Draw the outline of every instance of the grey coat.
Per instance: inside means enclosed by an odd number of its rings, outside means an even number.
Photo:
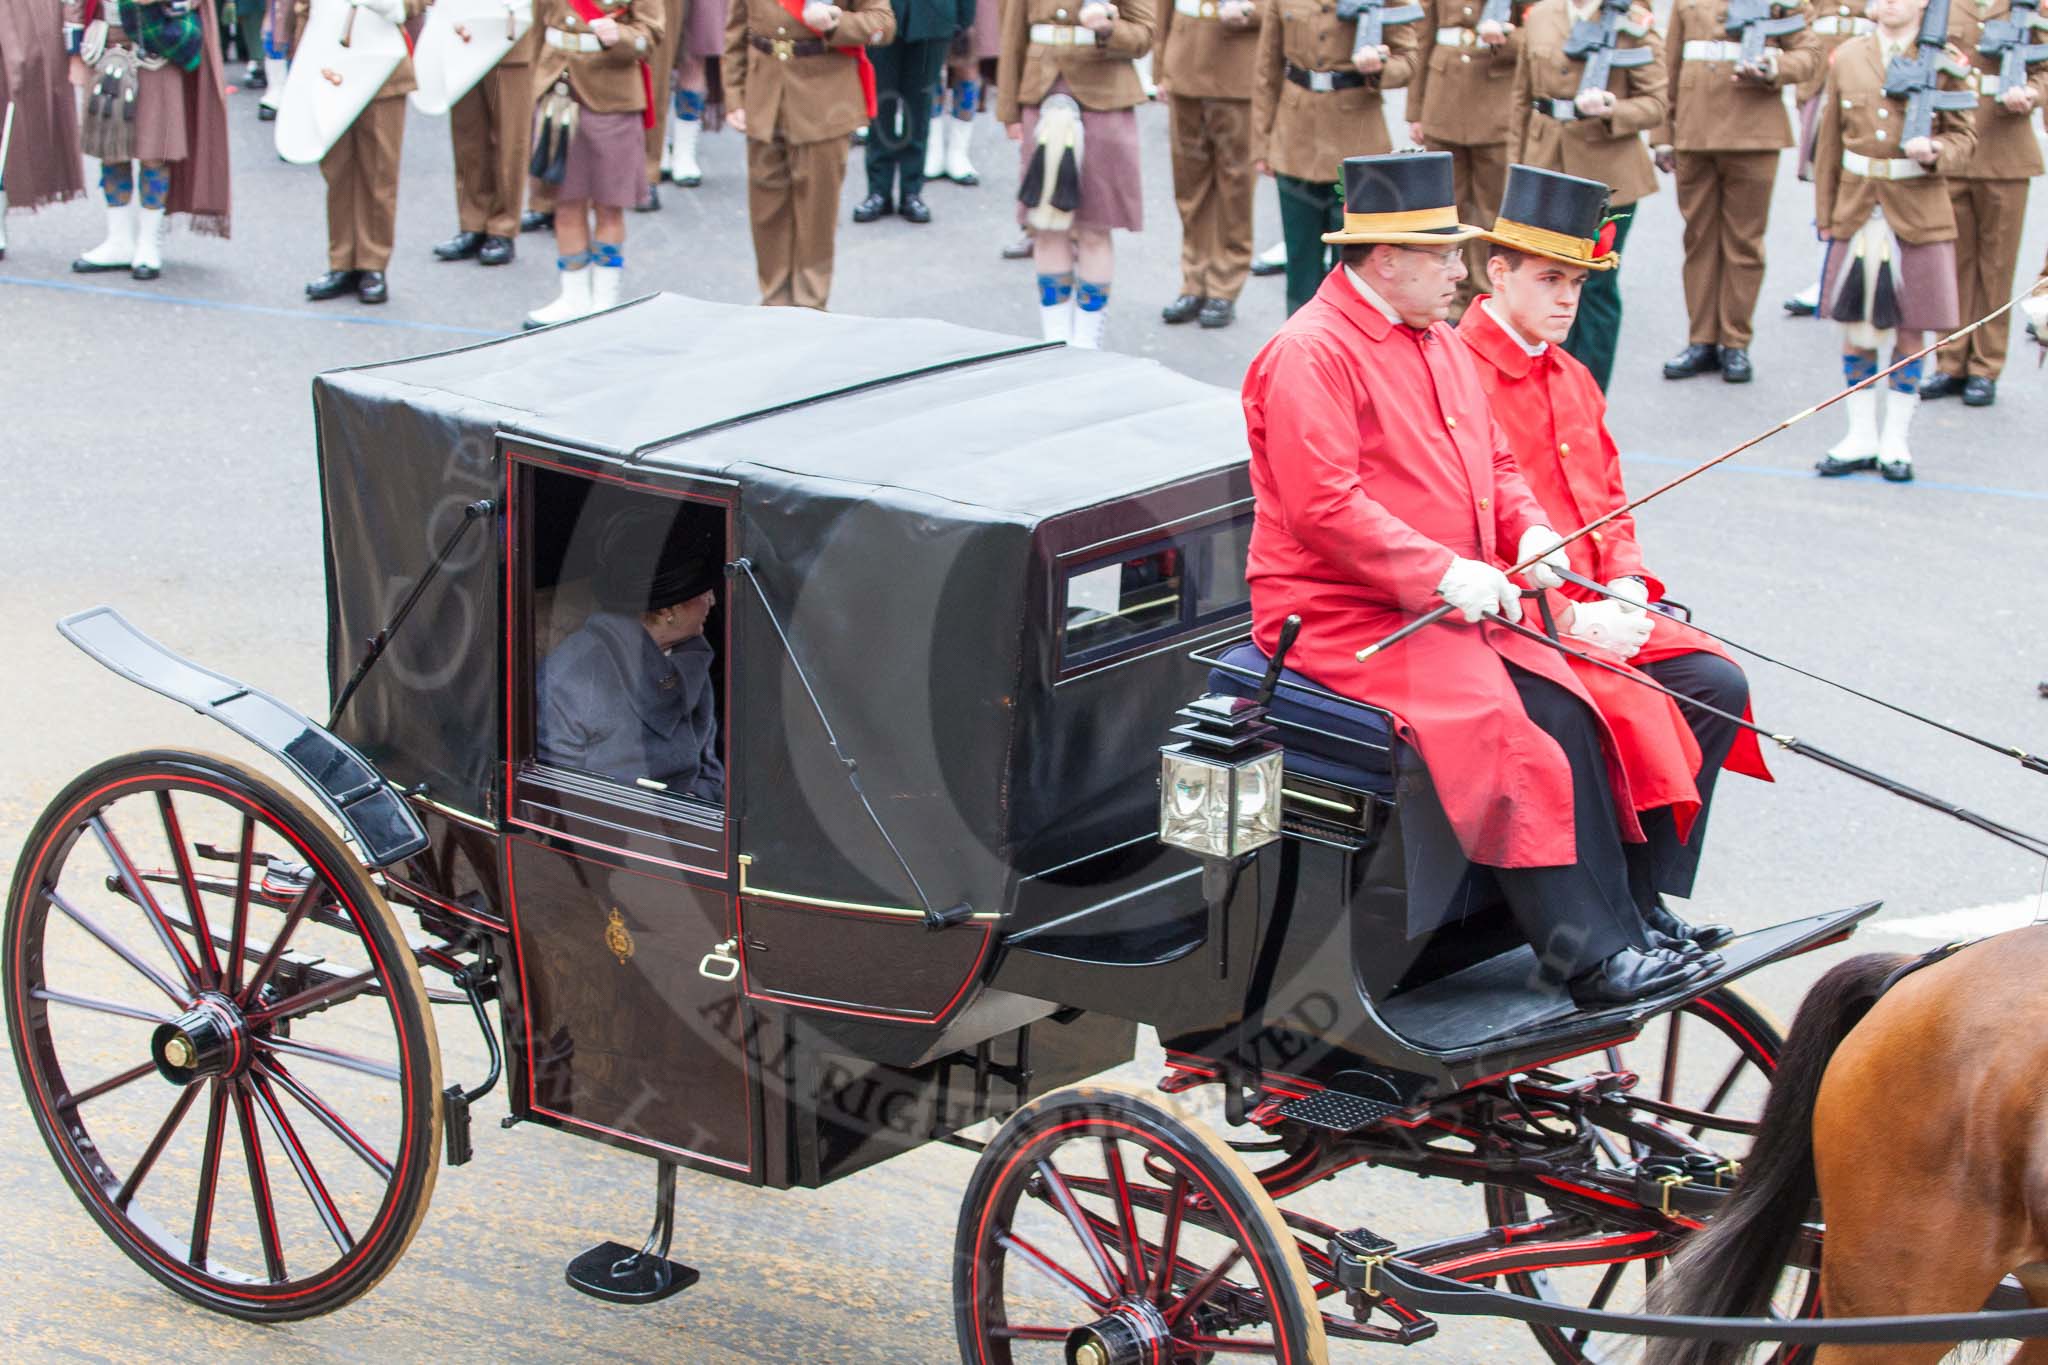
[[[716,653],[704,638],[689,639],[664,656],[637,618],[599,610],[549,654],[539,668],[538,757],[542,763],[605,776],[630,785],[643,778],[666,785],[669,792],[722,804],[724,771],[718,754],[716,699],[709,672]]]

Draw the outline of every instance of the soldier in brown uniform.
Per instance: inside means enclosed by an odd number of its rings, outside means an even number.
[[[1421,48],[1407,98],[1410,139],[1430,150],[1452,154],[1460,222],[1490,228],[1506,183],[1513,80],[1522,44],[1520,25],[1481,19],[1482,0],[1425,0],[1421,31]],[[1486,291],[1488,245],[1483,238],[1466,243],[1467,277],[1461,283],[1451,319],[1455,322],[1472,299]]]
[[[1987,22],[2011,18],[2011,0],[1954,0],[1949,31],[1954,44],[1971,57],[1975,68],[1967,83],[1979,93],[1975,149],[1969,163],[1949,177],[1948,186],[1957,226],[1956,247],[1960,320],[1967,322],[1984,316],[2012,298],[2030,179],[2043,173],[2043,158],[2030,116],[2048,100],[2048,63],[2028,69],[2026,81],[2005,93],[2001,89],[1999,56],[1980,51]],[[1925,401],[1961,394],[1964,404],[1976,407],[1992,405],[2007,353],[2011,323],[2009,311],[1963,338],[1945,344],[1938,353],[1938,371],[1922,381],[1919,397]],[[2048,34],[2037,30],[2021,37],[2028,44],[2048,44]]]
[[[677,56],[684,29],[683,16],[678,11],[678,0],[665,0],[662,26],[658,44],[648,60],[651,82],[651,119],[645,133],[646,193],[634,206],[639,211],[657,211],[661,207],[659,187],[671,157],[669,141],[674,102],[672,96],[676,75]],[[680,0],[686,6],[689,0]]]
[[[1960,323],[1955,264],[1956,220],[1946,178],[1970,163],[1976,136],[1971,111],[1936,110],[1931,136],[1900,141],[1907,101],[1884,94],[1887,66],[1894,57],[1911,58],[1927,0],[1871,0],[1870,13],[1878,29],[1842,44],[1831,63],[1815,143],[1816,218],[1828,248],[1822,276],[1822,312],[1844,325],[1844,377],[1853,385],[1876,374],[1878,349],[1891,337],[1896,358],[1921,349],[1926,331],[1952,329]],[[1915,409],[1921,362],[1916,361],[1892,375],[1880,434],[1876,388],[1860,389],[1843,400],[1850,429],[1816,466],[1826,478],[1877,468],[1889,482],[1914,478],[1907,433]],[[1943,71],[1941,89],[1961,89],[1960,79]]]
[[[534,111],[533,63],[541,41],[542,25],[536,21],[494,68],[451,108],[450,123],[459,232],[433,248],[434,256],[447,262],[474,258],[483,266],[500,266],[513,260],[530,154]]]
[[[1251,94],[1260,20],[1254,0],[1160,0],[1158,86],[1168,104],[1174,192],[1183,227],[1181,292],[1161,313],[1169,325],[1195,320],[1204,328],[1224,328],[1234,319],[1235,303],[1249,271],[1253,245],[1253,198],[1257,177],[1251,166]]]
[[[524,326],[531,328],[569,320],[617,304],[622,296],[626,210],[638,204],[647,187],[646,132],[653,122],[654,78],[651,63],[658,58],[664,25],[663,0],[542,0],[543,44],[536,68],[536,90],[551,91],[546,101],[573,100],[574,128],[553,190],[559,297],[526,315]]]
[[[839,193],[844,180],[851,134],[873,117],[873,75],[864,47],[891,42],[896,24],[889,0],[849,0],[846,6],[813,1],[802,6],[801,19],[777,0],[731,0],[721,67],[733,127],[747,137],[748,198],[759,285],[764,305],[826,308],[832,280]]]
[[[1077,207],[1064,227],[1031,232],[1043,337],[1092,350],[1101,345],[1114,272],[1113,230],[1141,231],[1143,219],[1138,134],[1134,109],[1147,101],[1134,61],[1153,47],[1157,0],[1010,0],[1003,14],[1002,48],[998,63],[998,117],[1009,137],[1022,143],[1025,174],[1019,200],[1028,198],[1042,117],[1057,96],[1076,105],[1081,141]],[[1061,121],[1051,121],[1040,187],[1049,198],[1056,190],[1061,157],[1049,140]],[[1031,210],[1019,207],[1028,225]]]
[[[1580,91],[1584,62],[1565,55],[1565,45],[1575,22],[1599,22],[1602,13],[1596,0],[1539,0],[1524,14],[1522,47],[1511,103],[1510,160],[1609,184],[1615,219],[1615,253],[1622,253],[1633,219],[1633,205],[1658,188],[1643,133],[1659,126],[1666,116],[1668,82],[1661,43],[1647,8],[1635,7],[1620,27],[1617,50],[1650,49],[1651,57],[1641,65],[1613,68],[1605,88]],[[1578,317],[1564,348],[1587,366],[1604,392],[1612,372],[1623,314],[1617,270],[1595,273],[1585,285]]]
[[[1802,26],[1788,33],[1766,34],[1758,65],[1742,65],[1742,34],[1728,30],[1728,0],[1677,0],[1668,27],[1669,116],[1655,138],[1657,168],[1675,173],[1680,212],[1685,222],[1683,279],[1689,319],[1689,343],[1663,367],[1665,379],[1682,379],[1717,369],[1726,383],[1746,383],[1754,376],[1748,350],[1754,334],[1754,314],[1765,268],[1764,241],[1781,150],[1793,142],[1782,90],[1807,78],[1819,65],[1816,41],[1806,27],[1805,0],[1772,4],[1765,20]]]
[[[309,301],[325,301],[353,291],[363,304],[382,304],[389,298],[386,272],[393,245],[407,95],[417,88],[409,49],[392,74],[320,163],[327,190],[329,270],[304,287]],[[354,5],[402,26],[424,13],[428,0],[350,0]],[[302,32],[312,0],[295,0],[293,33]]]
[[[1817,129],[1821,93],[1834,52],[1849,38],[1874,31],[1875,23],[1865,14],[1865,0],[1813,0],[1809,25],[1819,54],[1813,73],[1796,87],[1795,102],[1799,110],[1799,144],[1797,172],[1799,180],[1812,181],[1813,140]],[[1817,272],[1810,284],[1782,303],[1785,311],[1796,316],[1811,316],[1818,310],[1819,286]]]
[[[1262,21],[1253,90],[1253,152],[1259,172],[1276,178],[1287,258],[1286,279],[1287,310],[1290,315],[1311,300],[1334,265],[1335,254],[1323,235],[1342,229],[1343,205],[1338,186],[1345,157],[1390,153],[1392,145],[1382,105],[1382,91],[1407,86],[1415,73],[1420,36],[1415,22],[1386,26],[1379,51],[1355,50],[1356,20],[1338,18],[1334,0],[1271,0]]]

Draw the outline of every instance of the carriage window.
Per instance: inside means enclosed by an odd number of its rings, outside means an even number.
[[[1248,516],[1148,546],[1128,558],[1081,567],[1068,573],[1064,584],[1062,657],[1065,665],[1088,663],[1246,610],[1249,603],[1244,571],[1252,518]]]
[[[725,521],[722,506],[663,497],[536,468],[528,486],[532,622],[531,757],[540,769],[610,785],[634,803],[724,805],[726,784],[723,689]]]

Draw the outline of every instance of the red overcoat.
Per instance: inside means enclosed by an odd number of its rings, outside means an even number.
[[[1479,360],[1481,377],[1520,471],[1556,531],[1566,534],[1627,503],[1618,450],[1605,424],[1605,397],[1584,365],[1556,345],[1533,357],[1492,317],[1481,298],[1468,307],[1457,331]],[[1656,788],[1678,790],[1671,773],[1672,756],[1655,757],[1660,726],[1651,714],[1665,712],[1686,731],[1691,758],[1683,789],[1690,791],[1700,758],[1676,703],[1605,671],[1581,665],[1582,675],[1612,720],[1620,707],[1638,713],[1638,723],[1617,726],[1626,731],[1641,729],[1647,744],[1641,766],[1626,752],[1640,810],[1658,805]],[[1574,571],[1604,584],[1628,575],[1643,579],[1652,602],[1663,599],[1664,584],[1645,568],[1632,515],[1623,515],[1567,547]],[[1644,664],[1695,651],[1729,657],[1719,644],[1668,615],[1652,613],[1652,636],[1630,662]],[[1771,777],[1755,735],[1740,730],[1725,767],[1769,782]],[[1575,600],[1593,600],[1592,592],[1569,585],[1560,591]],[[1665,771],[1653,780],[1639,768],[1657,762]],[[1682,832],[1689,818],[1682,807],[1695,793],[1680,799]]]
[[[1454,555],[1505,566],[1524,531],[1547,522],[1489,411],[1477,364],[1451,327],[1440,323],[1422,332],[1396,325],[1358,294],[1340,268],[1258,353],[1243,386],[1256,514],[1247,561],[1255,639],[1270,654],[1285,616],[1299,613],[1304,624],[1287,664],[1325,687],[1394,712],[1403,738],[1418,749],[1465,853],[1476,863],[1504,867],[1561,866],[1577,858],[1570,767],[1559,746],[1526,716],[1508,672],[1508,660],[1594,703],[1556,652],[1493,624],[1452,617],[1361,663],[1355,653],[1443,602],[1435,590]],[[1642,838],[1610,735],[1606,736],[1619,825],[1630,841]]]

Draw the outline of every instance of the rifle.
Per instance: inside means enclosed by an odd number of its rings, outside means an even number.
[[[1935,111],[1975,111],[1979,98],[1974,91],[1942,91],[1937,84],[1943,69],[1952,69],[1946,58],[1950,0],[1929,0],[1912,56],[1894,56],[1887,66],[1883,95],[1907,102],[1899,143],[1902,148],[1914,139],[1932,137]]]
[[[1383,0],[1337,0],[1336,15],[1339,19],[1357,21],[1352,52],[1370,49],[1376,51],[1383,45],[1383,29],[1388,24],[1398,25],[1415,22],[1423,17],[1424,11],[1420,4],[1405,4],[1395,8],[1387,8]]]
[[[2031,44],[2027,41],[2033,29],[2048,29],[2048,20],[2039,15],[2039,0],[2013,0],[2009,17],[1987,22],[1978,49],[1981,54],[1999,58],[1999,94],[2001,98],[2028,81],[2027,67],[2048,60],[2048,44]]]
[[[1616,43],[1631,6],[1631,0],[1603,0],[1595,18],[1574,22],[1565,44],[1564,56],[1584,62],[1578,93],[1607,88],[1612,70],[1632,68],[1649,64],[1655,56],[1650,48],[1618,49]],[[1552,100],[1548,102],[1550,116],[1560,121],[1573,121],[1581,118],[1574,100]]]
[[[1764,56],[1768,38],[1785,36],[1804,30],[1807,26],[1806,16],[1799,14],[1773,18],[1774,0],[1729,0],[1725,29],[1730,35],[1739,35],[1740,51],[1738,65],[1741,69],[1761,72],[1764,68]]]

